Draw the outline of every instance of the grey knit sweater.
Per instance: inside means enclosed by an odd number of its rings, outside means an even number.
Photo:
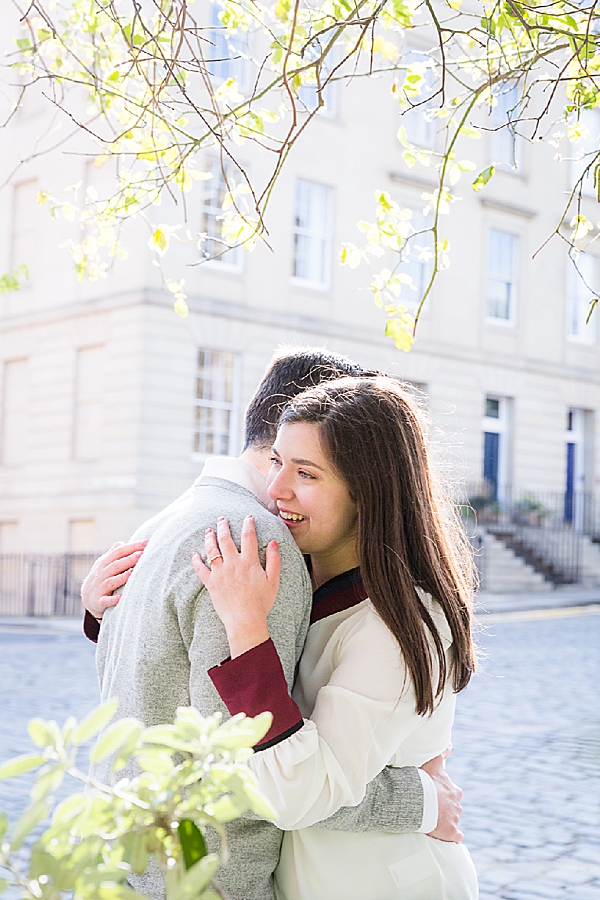
[[[278,540],[282,560],[281,585],[275,605],[269,616],[269,631],[278,651],[290,690],[308,627],[311,604],[311,585],[303,559],[286,527],[245,487],[223,478],[201,476],[185,494],[135,532],[134,540],[149,539],[148,545],[124,589],[119,605],[105,614],[98,644],[97,663],[102,699],[119,697],[118,717],[135,716],[148,726],[172,721],[178,706],[194,705],[203,716],[219,710],[229,716],[206,671],[230,656],[226,635],[208,595],[192,569],[190,557],[193,550],[203,551],[205,529],[215,526],[219,515],[229,519],[233,538],[238,544],[244,516],[254,515],[261,554],[270,540]],[[218,883],[229,900],[274,900],[272,875],[278,861],[282,834],[272,823],[245,818],[227,825],[231,862],[219,872]],[[423,789],[416,769],[387,769],[371,785],[360,807],[341,809],[323,827],[352,831],[390,830],[397,832],[417,831],[421,824],[423,809]],[[164,884],[159,870],[151,869],[143,876],[131,879],[133,887],[157,899],[164,896]],[[109,777],[109,762],[97,770],[98,777]]]

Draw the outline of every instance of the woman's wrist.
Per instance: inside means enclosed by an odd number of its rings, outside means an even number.
[[[226,627],[227,636],[232,660],[268,640],[270,636],[266,619],[246,622],[232,622],[230,626]]]

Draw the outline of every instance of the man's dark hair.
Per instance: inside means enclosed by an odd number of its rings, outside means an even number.
[[[363,368],[344,356],[320,349],[308,348],[284,348],[275,354],[247,409],[245,419],[245,440],[244,449],[251,447],[259,449],[270,448],[274,441],[279,421],[285,404],[304,390],[330,380],[345,376],[360,376],[366,372]]]

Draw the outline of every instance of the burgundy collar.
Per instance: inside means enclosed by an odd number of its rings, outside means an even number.
[[[364,601],[368,596],[363,584],[360,569],[356,567],[333,578],[321,585],[313,594],[313,602],[310,625],[336,613],[350,608]]]

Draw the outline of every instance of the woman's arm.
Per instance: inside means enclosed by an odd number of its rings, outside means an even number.
[[[277,824],[286,831],[315,825],[344,806],[356,806],[362,801],[368,784],[390,761],[402,743],[421,722],[415,711],[414,694],[409,683],[404,684],[404,670],[397,645],[385,626],[372,610],[366,608],[354,617],[352,625],[340,626],[346,631],[339,645],[337,663],[328,684],[321,688],[311,717],[300,730],[287,738],[284,725],[293,718],[286,703],[292,703],[282,678],[276,674],[275,649],[270,641],[210,671],[209,675],[231,713],[244,712],[251,716],[267,709],[275,714],[269,744],[249,761],[261,789],[278,813]]]
[[[367,784],[386,766],[402,742],[420,723],[397,643],[378,616],[368,608],[359,613],[359,622],[345,627],[331,681],[320,690],[311,720],[290,736],[290,725],[301,720],[300,711],[290,696],[277,653],[265,627],[272,589],[256,555],[250,552],[253,534],[252,521],[245,525],[239,555],[228,534],[227,523],[218,522],[218,545],[212,532],[207,535],[206,554],[212,565],[210,570],[195,555],[193,565],[206,587],[228,634],[233,657],[208,672],[230,712],[254,715],[269,709],[275,717],[267,741],[251,761],[261,788],[279,813],[278,824],[286,830],[315,824],[345,806],[356,806],[364,797]]]

